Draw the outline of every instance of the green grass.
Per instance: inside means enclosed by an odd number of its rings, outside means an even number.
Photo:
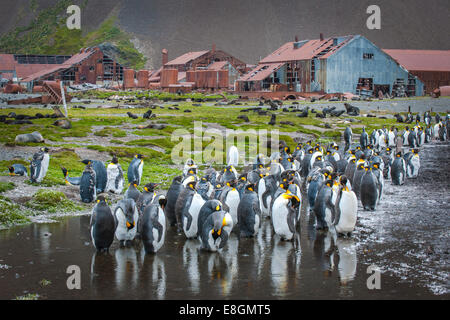
[[[15,188],[15,184],[11,182],[0,182],[0,193],[3,193],[7,191],[13,190]]]
[[[57,191],[43,189],[39,189],[33,196],[31,200],[26,203],[26,207],[40,212],[44,211],[50,213],[63,213],[80,211],[84,209],[82,206],[76,204],[72,201],[67,198],[64,193]]]
[[[0,196],[0,228],[7,228],[14,225],[18,225],[27,223],[30,221],[28,217],[30,212],[26,210],[22,210],[19,205],[13,203],[7,198]]]

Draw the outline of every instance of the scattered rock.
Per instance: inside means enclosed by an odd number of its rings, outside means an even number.
[[[57,126],[63,129],[71,129],[72,127],[71,122],[69,120],[65,119],[60,119],[62,120],[58,120],[52,124],[55,126]]]
[[[134,119],[138,119],[138,116],[130,112],[127,112],[127,114],[130,118]]]

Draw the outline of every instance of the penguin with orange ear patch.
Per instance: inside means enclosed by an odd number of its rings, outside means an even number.
[[[116,238],[118,239],[121,245],[127,244],[126,245],[130,244],[135,239],[137,232],[137,227],[139,220],[139,215],[134,199],[125,199],[118,202],[114,214],[115,218],[117,222],[117,227],[115,233]]]
[[[333,198],[333,190],[332,188],[334,184],[333,180],[330,179],[325,181],[317,195],[314,206],[314,211],[316,218],[317,223],[316,228],[320,230],[321,229],[327,229],[331,225],[334,220],[335,215],[335,205],[332,200]],[[329,213],[329,215],[326,214]]]
[[[403,185],[405,181],[406,175],[406,163],[403,157],[401,152],[398,152],[395,157],[395,158],[391,167],[391,175],[392,183],[395,185]]]
[[[261,213],[259,201],[257,193],[255,191],[255,185],[250,184],[245,187],[245,191],[243,193],[242,198],[238,206],[238,211],[237,209],[239,223],[240,235],[242,237],[253,237],[257,235],[261,226]]]
[[[286,241],[290,241],[294,239],[294,235],[296,231],[296,220],[298,209],[300,205],[300,200],[297,196],[293,194],[287,189],[286,192],[277,197],[272,206],[272,224],[274,231],[281,239]]]

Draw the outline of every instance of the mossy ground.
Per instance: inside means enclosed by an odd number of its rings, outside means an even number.
[[[60,213],[82,211],[84,207],[75,203],[67,198],[65,194],[59,191],[41,189],[33,195],[31,200],[25,204],[28,208],[42,212],[55,213]]]
[[[128,101],[116,100],[99,101],[101,105],[132,105],[135,109],[121,108],[99,108],[87,106],[85,110],[72,107],[84,103],[78,102],[69,104],[69,117],[72,122],[72,129],[67,130],[52,126],[55,120],[46,118],[33,120],[33,125],[7,125],[0,122],[0,143],[9,146],[18,146],[14,141],[16,135],[38,131],[44,136],[45,143],[19,145],[27,147],[35,147],[48,146],[51,150],[51,159],[47,176],[41,184],[33,186],[44,189],[27,204],[31,208],[50,212],[87,209],[79,202],[64,199],[58,191],[65,183],[60,166],[66,167],[72,177],[81,176],[85,166],[81,161],[79,154],[86,152],[91,156],[96,154],[104,160],[106,165],[113,155],[117,156],[124,171],[126,182],[128,165],[137,153],[145,155],[145,161],[142,185],[151,182],[161,183],[160,189],[168,189],[173,177],[181,174],[183,165],[177,165],[172,162],[171,152],[178,143],[178,139],[172,139],[172,134],[183,129],[185,134],[198,136],[193,124],[200,124],[203,129],[217,129],[224,132],[228,129],[239,131],[263,129],[269,131],[278,130],[281,138],[292,148],[296,145],[298,137],[323,143],[334,141],[340,142],[346,126],[350,126],[356,135],[362,132],[362,126],[369,132],[384,125],[388,127],[394,126],[401,130],[407,125],[397,123],[390,112],[374,112],[379,118],[368,118],[365,111],[358,117],[350,117],[345,114],[338,118],[318,119],[311,112],[307,118],[296,117],[297,112],[269,111],[277,115],[276,125],[269,125],[270,115],[261,116],[254,112],[242,112],[240,111],[258,106],[258,101],[241,101],[239,106],[216,105],[216,102],[224,98],[220,95],[191,94],[177,95],[153,91],[131,92],[111,92],[91,91],[76,95],[81,99],[109,99],[117,95],[126,97]],[[12,112],[28,115],[54,113],[51,109],[30,107],[18,109],[0,109],[0,115],[6,115]],[[15,163],[21,163],[29,168],[29,159],[25,157],[19,160],[0,160],[0,175],[8,176],[7,167]],[[163,130],[137,128],[150,123],[167,124]],[[152,104],[158,106],[152,111],[157,117],[150,120],[141,118]],[[237,142],[238,149],[247,150],[254,145],[248,141]],[[20,213],[12,202],[4,201],[3,206],[11,209],[14,214]],[[132,119],[127,116],[128,110],[137,115],[139,119]],[[203,151],[211,142],[204,139],[201,143]],[[11,184],[0,184],[0,190],[11,188]],[[250,123],[237,118],[241,115],[248,116]],[[226,155],[220,152],[216,156],[225,160]],[[311,104],[299,102],[301,109]],[[169,110],[169,106],[176,105],[179,110]],[[176,100],[166,105],[163,100]],[[3,217],[6,224],[12,217]],[[288,121],[293,124],[279,124],[284,121]],[[18,220],[27,218],[23,216],[17,216]],[[381,115],[387,116],[388,119],[380,119]],[[230,99],[237,98],[231,95],[226,96]],[[289,101],[284,105],[292,105]],[[48,194],[43,192],[57,192]],[[54,204],[51,199],[56,200]]]

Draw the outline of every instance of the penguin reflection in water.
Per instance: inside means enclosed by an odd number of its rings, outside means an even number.
[[[351,235],[355,227],[357,219],[357,213],[358,207],[357,198],[354,192],[350,190],[347,184],[348,180],[346,176],[341,176],[340,181],[340,187],[336,201],[336,215],[333,224],[338,235],[344,235],[346,234]]]
[[[117,223],[117,227],[115,233],[116,238],[120,241],[121,246],[131,244],[135,238],[137,233],[137,225],[139,218],[138,210],[135,203],[133,199],[125,199],[118,202],[117,206],[114,213]]]
[[[90,227],[92,243],[98,251],[108,251],[110,247],[113,242],[116,228],[116,223],[115,218],[111,210],[106,201],[105,196],[99,195],[97,199],[97,203],[93,209],[90,222]]]

